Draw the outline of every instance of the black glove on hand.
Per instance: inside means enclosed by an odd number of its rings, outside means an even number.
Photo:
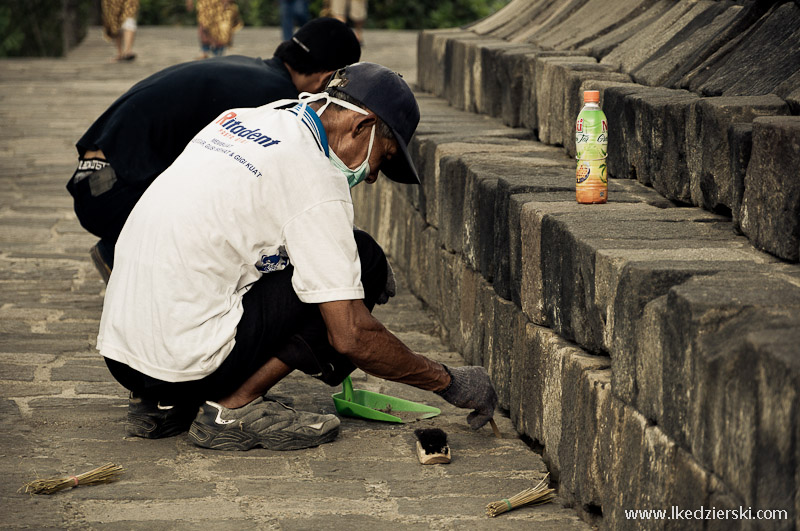
[[[462,408],[470,408],[475,410],[467,416],[467,420],[471,428],[476,430],[482,427],[492,418],[498,399],[485,367],[479,366],[472,366],[451,368],[444,366],[447,371],[451,376],[451,383],[447,388],[436,393],[452,405]]]

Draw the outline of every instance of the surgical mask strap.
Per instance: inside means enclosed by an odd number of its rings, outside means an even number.
[[[315,113],[320,117],[330,104],[334,103],[342,107],[360,114],[366,115],[370,114],[362,108],[337,98],[331,96],[325,92],[313,94],[313,93],[304,92],[299,95],[298,99],[305,105],[322,99],[326,100],[325,104]]]

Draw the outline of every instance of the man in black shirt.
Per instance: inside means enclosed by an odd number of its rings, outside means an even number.
[[[179,64],[156,73],[136,84],[118,99],[101,115],[76,144],[79,156],[78,167],[66,187],[74,198],[75,212],[82,226],[101,238],[89,254],[106,282],[113,266],[114,245],[129,214],[150,183],[172,163],[196,134],[222,112],[233,108],[256,107],[281,99],[294,99],[302,92],[320,92],[333,72],[360,59],[360,46],[352,31],[344,24],[332,18],[320,18],[307,23],[291,39],[280,44],[271,59],[230,56]]]

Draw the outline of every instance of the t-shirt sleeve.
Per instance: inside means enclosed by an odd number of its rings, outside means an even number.
[[[294,289],[300,300],[306,303],[318,303],[342,300],[364,299],[364,291],[361,282],[361,266],[353,231],[353,208],[350,202],[336,200],[321,203],[295,216],[285,224],[283,231],[287,253],[294,268],[292,280]]]

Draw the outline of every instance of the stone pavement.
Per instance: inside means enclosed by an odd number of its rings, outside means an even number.
[[[140,28],[135,49],[139,56],[133,64],[107,64],[113,50],[93,27],[85,42],[65,59],[0,60],[0,181],[0,402],[0,474],[0,527],[47,529],[523,529],[585,529],[572,510],[558,503],[518,510],[490,520],[484,513],[485,505],[534,485],[547,473],[541,458],[518,438],[507,418],[497,416],[503,439],[494,438],[488,427],[473,433],[465,423],[466,411],[453,408],[433,394],[355,373],[354,386],[435,405],[444,411],[438,418],[413,424],[387,424],[344,418],[339,440],[315,449],[282,453],[258,449],[243,453],[224,453],[196,448],[183,436],[154,441],[124,437],[126,392],[112,380],[94,347],[105,287],[87,257],[94,240],[75,220],[65,184],[75,166],[74,142],[107,105],[138,79],[171,64],[192,59],[197,53],[194,28]],[[438,324],[406,290],[375,314],[414,349],[439,360],[459,365],[464,361],[438,340]],[[48,496],[29,496],[16,491],[24,483],[35,478],[77,474],[110,461],[128,469],[119,483],[80,488]],[[413,83],[416,76],[415,32],[368,32],[364,58],[392,66]],[[447,431],[454,458],[452,464],[423,467],[415,460],[413,428],[436,426]],[[294,398],[298,408],[332,413],[331,388],[303,375],[292,375],[274,391]],[[278,43],[278,29],[247,29],[239,33],[233,53],[268,56]]]

